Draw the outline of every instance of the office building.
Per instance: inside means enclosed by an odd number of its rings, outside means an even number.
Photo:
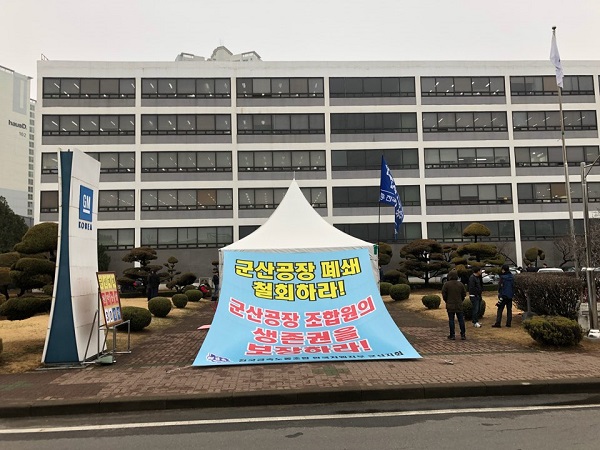
[[[30,99],[30,82],[31,78],[4,67],[0,66],[0,158],[2,165],[0,180],[0,196],[4,197],[13,211],[24,218],[27,224],[32,225],[33,215],[34,181],[34,138],[35,102]]]
[[[533,246],[543,248],[551,265],[562,262],[552,241],[569,233],[557,87],[550,61],[433,62],[266,62],[254,52],[236,55],[221,47],[208,59],[181,53],[174,62],[39,61],[38,66],[38,92],[37,119],[42,123],[36,146],[38,157],[36,222],[58,219],[57,149],[78,148],[98,159],[102,164],[98,240],[110,249],[113,263],[118,263],[125,250],[146,244],[159,250],[159,262],[176,255],[184,269],[209,274],[210,262],[217,259],[217,249],[249,234],[267,219],[295,177],[311,204],[328,222],[350,234],[375,243],[378,239],[399,246],[417,238],[432,238],[444,243],[463,243],[462,228],[475,221],[488,225],[493,235],[483,240],[495,243],[519,265],[524,251]],[[582,225],[581,161],[592,163],[598,155],[599,61],[566,61],[562,101],[575,226],[580,233]],[[392,169],[406,215],[397,240],[393,236],[393,208],[378,204],[381,155]],[[588,178],[590,210],[595,211],[600,201],[600,170],[593,169]]]

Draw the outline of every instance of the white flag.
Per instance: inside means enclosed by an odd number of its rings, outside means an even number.
[[[563,88],[563,70],[558,49],[556,41],[556,37],[554,33],[553,33],[551,45],[550,60],[554,65],[556,73],[556,79],[557,85],[561,88]]]

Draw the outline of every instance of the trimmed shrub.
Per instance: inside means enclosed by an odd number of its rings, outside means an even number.
[[[535,341],[543,345],[547,345],[560,347],[577,345],[583,338],[584,333],[580,325],[576,321],[564,317],[554,316],[537,316],[528,320],[523,323],[524,328]]]
[[[406,284],[396,284],[391,286],[390,291],[390,295],[392,299],[397,301],[401,300],[405,300],[409,298],[411,290],[410,286]]]
[[[439,308],[441,303],[441,299],[439,295],[426,295],[422,297],[422,302],[424,306],[428,309],[437,309]]]
[[[200,291],[196,289],[191,289],[193,290],[189,290],[185,291],[185,294],[190,302],[196,302],[200,301],[203,297],[203,293]]]
[[[384,272],[383,276],[380,281],[388,282],[392,284],[408,284],[408,280],[405,274],[397,270],[394,269]]]
[[[172,309],[172,303],[170,299],[165,297],[154,297],[148,301],[148,309],[154,316],[159,317],[166,317]]]
[[[53,285],[51,284],[49,284],[42,287],[42,291],[45,295],[52,296],[53,294]]]
[[[7,299],[6,298],[3,294],[0,294],[0,306],[4,303],[5,303]]]
[[[392,286],[392,284],[388,282],[380,282],[380,294],[383,295],[389,295],[390,293],[390,289]]]
[[[177,308],[185,308],[188,302],[188,298],[186,294],[176,294],[171,298],[173,305]]]
[[[527,298],[529,298],[532,312],[544,316],[560,316],[575,320],[578,314],[578,307],[583,291],[584,281],[576,278],[570,274],[550,273],[522,273],[514,276],[514,301],[517,307],[523,311],[527,311]]]
[[[469,297],[467,296],[463,302],[462,306],[465,320],[471,320],[472,318],[472,305]],[[484,299],[482,299],[481,303],[480,314],[480,318],[484,316],[486,309],[486,303]]]
[[[182,290],[183,294],[184,293],[190,290],[195,290],[197,289],[196,286],[192,285],[189,285],[185,286]]]
[[[23,320],[31,317],[43,310],[47,300],[45,299],[34,297],[21,297],[19,298],[12,298],[8,300],[0,306],[0,316],[5,316],[9,320]]]
[[[196,275],[190,272],[185,272],[187,273],[183,273],[166,284],[167,289],[175,289],[179,293],[183,292],[183,289],[187,286],[192,284],[197,279]]]
[[[130,331],[135,332],[140,331],[146,327],[151,323],[152,319],[152,315],[150,311],[144,308],[132,306],[126,306],[121,308],[123,320],[130,320]],[[122,326],[117,328],[117,330],[122,331],[126,331],[126,326]]]

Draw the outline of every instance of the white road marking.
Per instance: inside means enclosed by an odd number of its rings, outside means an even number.
[[[450,409],[431,410],[398,411],[371,413],[359,413],[305,416],[248,417],[244,418],[217,419],[159,422],[124,423],[118,424],[94,425],[55,427],[4,429],[0,429],[0,435],[18,434],[52,433],[86,431],[97,431],[165,427],[215,425],[245,423],[255,423],[305,421],[317,421],[337,419],[359,419],[389,417],[468,414],[477,413],[529,412],[542,411],[575,410],[600,408],[600,404],[585,405],[543,406],[505,407]]]

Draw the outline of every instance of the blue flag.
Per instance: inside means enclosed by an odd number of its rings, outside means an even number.
[[[404,213],[398,192],[391,172],[382,154],[381,178],[380,183],[380,198],[379,202],[394,206],[395,214],[395,239],[397,236],[399,229],[404,217]]]

